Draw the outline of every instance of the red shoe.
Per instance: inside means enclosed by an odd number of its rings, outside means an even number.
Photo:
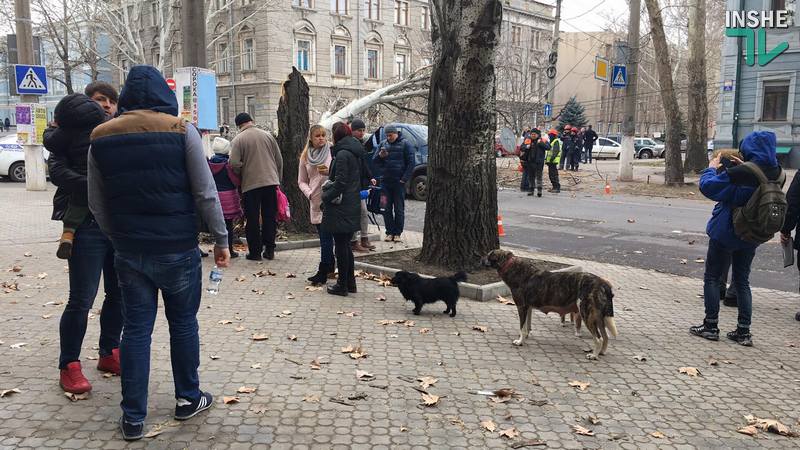
[[[78,361],[67,364],[66,368],[60,370],[60,385],[63,390],[70,393],[81,394],[91,391],[92,387],[88,380],[84,376],[81,369],[81,363]]]
[[[109,372],[114,374],[118,376],[121,374],[121,370],[119,356],[119,348],[112,349],[112,354],[108,356],[100,357],[98,362],[97,369],[104,372]]]

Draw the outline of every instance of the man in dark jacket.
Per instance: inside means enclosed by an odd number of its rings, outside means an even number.
[[[781,231],[781,240],[782,244],[787,245],[792,236],[792,231],[795,231],[794,249],[800,251],[800,176],[795,175],[786,195],[788,206],[784,225]],[[796,258],[799,271],[800,269],[800,253],[799,251]],[[795,320],[800,321],[800,312],[796,312]]]
[[[718,157],[710,161],[709,166],[701,175],[699,189],[706,197],[717,202],[706,230],[710,240],[705,264],[704,287],[705,318],[702,325],[691,327],[689,333],[711,340],[719,340],[719,323],[720,284],[729,259],[732,266],[732,280],[737,291],[738,311],[737,330],[727,333],[728,338],[744,346],[753,346],[750,331],[752,308],[752,298],[749,283],[750,269],[758,244],[742,240],[735,232],[733,224],[733,211],[747,203],[759,184],[758,178],[737,159],[733,159],[733,167],[725,169]],[[775,133],[758,130],[749,134],[741,143],[740,150],[745,162],[749,161],[758,165],[768,179],[777,180],[782,172],[777,162]]]
[[[541,139],[541,131],[535,127],[531,132],[530,138],[532,142],[530,150],[527,153],[527,161],[528,177],[530,185],[530,191],[527,196],[533,196],[535,191],[537,197],[542,197],[543,183],[543,172],[545,161],[546,152],[550,149],[550,145]]]
[[[385,242],[401,242],[401,237],[404,227],[404,203],[406,192],[406,184],[410,179],[414,166],[414,151],[410,142],[405,140],[396,126],[388,125],[385,129],[387,139],[381,143],[373,158],[377,166],[382,169],[381,186],[388,199],[384,217],[386,232]]]
[[[559,170],[569,169],[573,151],[574,144],[571,132],[572,126],[568,124],[563,127],[561,136],[562,148],[562,156],[561,160],[559,164]]]
[[[593,147],[598,138],[597,133],[592,129],[592,125],[588,125],[588,129],[584,133],[584,146],[585,152],[583,160],[583,163],[592,163],[592,155]]]
[[[577,127],[572,127],[571,133],[572,141],[571,165],[571,170],[575,171],[579,171],[579,166],[582,156],[584,139],[582,134]]]
[[[87,316],[93,305],[99,286],[101,273],[103,277],[105,296],[101,310],[98,370],[120,374],[119,347],[122,326],[121,295],[114,266],[114,249],[109,239],[103,234],[93,216],[84,212],[82,219],[75,230],[70,244],[71,252],[68,262],[69,272],[69,297],[61,318],[59,329],[60,341],[59,367],[60,371],[60,385],[65,391],[78,394],[90,391],[92,386],[83,374],[80,359],[81,348],[87,328]],[[87,191],[87,158],[92,130],[116,112],[116,94],[112,89],[114,101],[108,116],[97,102],[85,95],[75,94],[66,97],[59,102],[55,112],[55,119],[60,126],[48,128],[44,134],[44,145],[51,153],[48,162],[51,181],[58,187],[54,200],[53,220],[62,220],[68,208],[86,210],[88,206]],[[93,94],[87,87],[87,94]]]
[[[199,389],[199,338],[197,317],[201,296],[202,267],[197,239],[199,214],[215,238],[214,254],[216,266],[227,267],[230,258],[226,229],[214,182],[205,157],[201,138],[196,128],[177,117],[178,109],[176,98],[157,69],[151,66],[134,66],[129,73],[119,101],[120,116],[96,128],[93,132],[88,166],[89,206],[102,230],[110,237],[116,250],[115,265],[122,290],[124,318],[123,333],[120,347],[122,396],[120,426],[124,440],[142,439],[147,409],[151,336],[157,313],[158,294],[161,290],[170,336],[170,350],[176,401],[175,420],[186,420],[213,405],[213,397]]]

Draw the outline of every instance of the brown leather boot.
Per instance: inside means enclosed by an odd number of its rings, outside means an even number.
[[[372,250],[376,248],[376,246],[370,244],[369,238],[363,237],[362,237],[360,242],[361,246],[369,250]]]
[[[367,253],[371,250],[362,246],[358,241],[355,241],[351,243],[352,251],[355,252],[363,253]]]

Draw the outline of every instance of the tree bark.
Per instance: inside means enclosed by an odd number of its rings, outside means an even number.
[[[470,1],[466,0],[433,0],[432,35],[435,53],[430,85],[428,109],[429,126],[428,195],[425,217],[423,244],[419,260],[457,270],[475,268],[486,253],[498,247],[496,166],[493,145],[496,126],[496,97],[494,51],[499,40],[503,5],[499,0]]]
[[[698,172],[707,167],[708,109],[705,37],[706,19],[706,0],[693,0],[689,12],[689,57],[688,64],[691,70],[688,71],[689,94],[688,103],[688,116],[689,128],[685,166],[685,172]]]
[[[288,231],[315,233],[315,228],[310,221],[310,208],[309,201],[299,188],[297,180],[301,154],[308,138],[309,126],[309,88],[307,82],[299,71],[293,67],[292,72],[284,83],[277,113],[279,134],[278,141],[284,162],[283,167],[283,180],[282,187],[291,207],[291,220],[286,226]]]
[[[673,78],[670,65],[669,49],[666,39],[661,11],[658,0],[645,0],[650,20],[651,32],[655,53],[660,56],[656,59],[656,64],[660,87],[660,94],[664,108],[666,124],[665,184],[671,185],[684,183],[684,176],[682,168],[682,159],[680,145],[681,116],[674,88]]]

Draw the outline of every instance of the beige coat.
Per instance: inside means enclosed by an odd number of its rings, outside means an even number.
[[[282,178],[283,162],[281,153],[276,140],[270,133],[250,125],[241,130],[232,142],[229,163],[236,173],[241,175],[242,181],[241,189],[243,193],[255,189],[268,186],[280,185]]]
[[[322,186],[328,179],[328,175],[324,175],[319,172],[318,167],[311,164],[301,159],[298,174],[298,184],[300,189],[309,200],[310,204],[310,219],[312,224],[316,225],[321,224],[322,220],[321,201]],[[332,158],[329,151],[324,164],[330,169]]]

